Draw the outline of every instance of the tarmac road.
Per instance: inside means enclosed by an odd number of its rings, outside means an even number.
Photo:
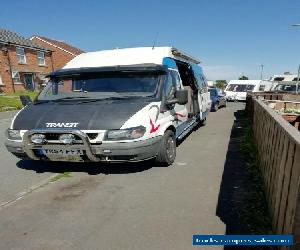
[[[38,173],[17,167],[17,163],[19,162],[19,159],[11,155],[6,149],[4,145],[5,137],[5,130],[10,127],[11,121],[16,112],[0,112],[0,206],[6,203],[14,200],[21,196],[24,192],[29,191],[29,189],[46,182],[53,173]]]
[[[65,249],[102,249],[107,250],[128,249],[132,250],[155,249],[196,249],[192,244],[192,234],[224,234],[226,225],[216,215],[216,210],[219,192],[228,144],[236,110],[245,108],[243,103],[229,103],[227,108],[221,109],[214,113],[210,113],[207,125],[190,134],[178,147],[176,162],[171,167],[153,167],[151,162],[132,164],[121,164],[100,166],[96,164],[38,163],[31,164],[20,162],[16,167],[17,160],[8,154],[1,145],[0,195],[3,202],[29,187],[56,173],[63,172],[71,172],[71,177],[64,177],[41,187],[26,195],[21,199],[0,208],[0,249]],[[2,131],[6,126],[5,121],[1,119],[0,126]],[[209,247],[209,249],[221,249],[224,247]]]

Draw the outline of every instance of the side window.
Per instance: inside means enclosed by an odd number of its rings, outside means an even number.
[[[176,86],[174,80],[173,82],[173,78],[171,73],[170,71],[167,77],[167,80],[165,84],[165,92],[164,90],[165,94],[166,100],[169,100],[175,98],[175,94]]]
[[[193,71],[194,77],[197,85],[200,92],[206,92],[207,90],[207,85],[206,80],[203,74],[202,70],[200,66],[195,64],[192,64],[191,67]]]
[[[195,73],[195,76],[197,83],[198,86],[200,91],[201,91],[205,88],[205,84],[204,77],[201,75],[197,73]]]
[[[171,74],[172,80],[176,87],[176,90],[178,90],[182,88],[181,81],[178,73],[174,71],[171,71]]]

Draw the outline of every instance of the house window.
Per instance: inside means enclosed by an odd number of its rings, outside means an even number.
[[[37,53],[38,65],[45,65],[45,56],[44,52],[38,51]]]
[[[26,62],[26,59],[25,52],[24,48],[17,47],[16,50],[17,57],[18,59],[18,63],[23,64],[27,63]]]
[[[20,83],[21,82],[20,75],[18,71],[12,71],[12,78],[14,83]]]

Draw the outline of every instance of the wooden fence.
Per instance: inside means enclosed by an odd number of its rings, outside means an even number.
[[[300,134],[298,130],[287,122],[284,118],[269,107],[263,101],[252,96],[247,98],[247,104],[246,108],[253,124],[254,137],[258,150],[260,165],[264,181],[268,205],[272,220],[273,229],[276,234],[293,234],[298,247],[300,250],[300,159]]]
[[[292,125],[298,130],[300,131],[300,102],[298,101],[275,100],[274,100],[265,100],[265,103],[274,110],[278,113],[288,122]]]

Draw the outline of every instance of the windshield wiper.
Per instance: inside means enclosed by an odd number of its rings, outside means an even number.
[[[90,99],[90,97],[84,96],[75,96],[71,97],[67,97],[55,99],[52,101],[60,101],[69,100],[84,99]]]
[[[33,102],[34,105],[46,103],[52,102],[56,102],[62,100],[62,101],[67,100],[81,99],[79,100],[88,98],[90,97],[64,97],[66,98],[61,98],[49,100],[38,100]]]
[[[86,103],[95,102],[109,100],[119,100],[133,98],[137,98],[137,96],[109,96],[111,97],[98,98],[94,98],[96,99],[90,98],[89,100],[85,100],[78,103]]]
[[[78,104],[85,103],[95,102],[109,100],[116,100],[129,99],[133,99],[147,97],[151,97],[149,96],[130,95],[121,95],[117,96],[111,96],[98,98],[86,97],[81,96],[79,97],[67,97],[50,100],[39,100],[33,103],[35,104],[39,104],[51,102],[58,102],[62,101],[62,102],[70,100],[79,100]]]
[[[34,105],[42,104],[46,103],[53,102],[53,100],[36,100],[38,101],[34,101],[33,104]]]

